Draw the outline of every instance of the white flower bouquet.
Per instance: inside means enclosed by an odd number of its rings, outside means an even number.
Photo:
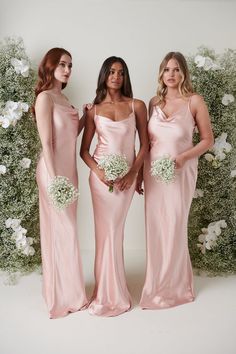
[[[153,175],[156,179],[166,183],[169,183],[173,181],[175,177],[175,162],[167,155],[164,156],[159,158],[151,162],[151,169],[150,171],[152,177]]]
[[[65,209],[68,205],[72,203],[77,199],[79,194],[78,191],[73,185],[67,177],[63,176],[56,176],[49,185],[47,191],[50,198],[54,207],[59,211]]]
[[[99,169],[103,169],[105,173],[105,179],[108,181],[114,181],[118,178],[121,178],[128,172],[129,168],[126,158],[124,155],[113,154],[109,154],[109,155],[104,156],[100,159],[98,163],[98,167]],[[109,191],[113,193],[113,185],[112,185],[110,186],[109,187]]]

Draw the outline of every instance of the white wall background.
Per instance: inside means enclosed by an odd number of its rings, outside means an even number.
[[[158,67],[161,60],[168,51],[177,50],[186,55],[196,52],[198,47],[203,44],[220,52],[227,48],[235,48],[236,23],[235,19],[236,9],[236,0],[163,0],[86,0],[0,0],[0,36],[21,36],[24,40],[28,54],[36,67],[47,50],[56,46],[64,47],[72,53],[73,59],[73,74],[66,93],[75,106],[81,108],[83,103],[93,101],[98,73],[103,61],[109,56],[114,55],[123,57],[128,64],[135,98],[141,98],[147,103],[155,93]],[[93,217],[88,181],[88,169],[79,158],[78,162],[81,192],[79,210],[79,234],[82,249],[92,249],[94,244]],[[145,243],[143,205],[143,197],[135,196],[129,212],[126,226],[125,245],[126,249],[144,249]]]

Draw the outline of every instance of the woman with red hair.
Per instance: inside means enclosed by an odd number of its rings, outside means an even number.
[[[72,64],[71,54],[63,48],[53,48],[46,53],[39,67],[37,85],[35,90],[36,98],[34,109],[38,130],[42,146],[42,152],[38,164],[36,173],[39,192],[40,222],[40,232],[43,274],[43,294],[47,304],[50,318],[55,318],[64,316],[70,312],[74,312],[84,308],[87,302],[86,297],[77,237],[76,220],[77,203],[73,202],[62,210],[57,210],[53,205],[48,194],[48,186],[53,184],[59,176],[66,177],[71,186],[77,188],[78,184],[76,165],[76,139],[83,126],[83,119],[79,121],[78,112],[70,103],[62,91],[66,86],[71,74]]]

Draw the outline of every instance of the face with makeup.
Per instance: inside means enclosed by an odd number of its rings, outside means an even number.
[[[118,90],[122,87],[124,79],[124,73],[122,64],[119,62],[114,62],[111,66],[108,78],[107,77],[106,84],[107,88],[110,89]]]
[[[166,66],[164,69],[163,77],[163,81],[166,86],[170,88],[177,88],[182,79],[182,76],[178,61],[173,58],[168,61]]]
[[[62,83],[67,83],[71,74],[72,66],[72,61],[71,57],[66,54],[63,54],[61,57],[59,62],[54,72],[54,78],[58,81]]]

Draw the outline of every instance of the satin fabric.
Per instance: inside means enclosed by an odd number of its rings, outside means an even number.
[[[167,118],[160,108],[155,106],[148,125],[148,130],[151,146],[150,152],[145,162],[144,173],[145,195],[146,239],[147,245],[147,259],[146,278],[141,298],[140,305],[143,309],[157,309],[166,308],[189,302],[194,300],[192,277],[192,270],[188,248],[187,227],[189,212],[196,184],[198,159],[194,158],[186,162],[182,169],[176,169],[176,177],[173,183],[168,184],[158,181],[150,175],[151,162],[159,157],[167,154],[174,159],[179,154],[193,147],[192,140],[195,123],[194,119],[190,111],[189,101],[174,114]]]
[[[56,211],[51,204],[47,194],[47,187],[50,181],[42,151],[37,167],[36,175],[39,191],[40,225],[40,233],[43,276],[43,293],[48,309],[50,318],[55,318],[64,316],[70,312],[74,312],[83,308],[87,303],[82,272],[82,267],[77,236],[77,202],[75,202],[62,211]],[[79,120],[78,114],[76,110],[70,106],[61,105],[53,102],[53,116],[52,123],[53,145],[53,157],[56,174],[68,177],[74,186],[78,187],[78,182],[76,166],[76,141],[78,132]],[[47,93],[50,97],[52,100],[52,95]]]
[[[126,283],[125,276],[123,252],[124,225],[127,214],[135,189],[135,182],[129,190],[120,191],[114,187],[113,193],[110,193],[107,186],[99,180],[95,173],[91,171],[89,180],[92,198],[94,214],[96,247],[95,266],[95,279],[96,283],[92,299],[89,308],[89,313],[93,315],[104,316],[116,316],[130,309],[131,307],[131,298]],[[115,121],[103,116],[95,114],[94,119],[98,141],[94,154],[94,159],[98,162],[102,156],[110,154],[120,154],[126,156],[129,166],[131,166],[135,157],[135,153],[134,149],[136,126],[134,111],[127,118],[120,121]]]

